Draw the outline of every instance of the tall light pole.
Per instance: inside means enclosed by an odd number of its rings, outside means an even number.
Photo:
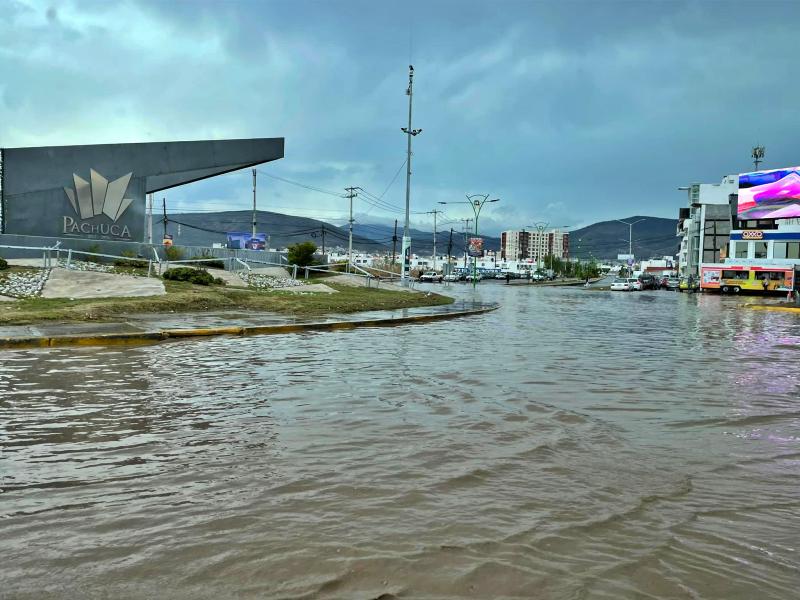
[[[440,201],[439,204],[467,204],[472,207],[475,217],[475,236],[478,237],[478,224],[479,216],[484,204],[491,203],[499,201],[499,198],[489,200],[489,194],[482,195],[480,194],[474,194],[472,195],[466,194],[467,201],[453,202],[446,202]],[[477,278],[477,257],[473,257],[473,288],[476,288]]]
[[[632,250],[632,226],[642,221],[646,220],[646,218],[643,218],[633,222],[628,222],[621,220],[616,220],[616,221],[624,224],[629,226],[629,254],[632,258],[633,255]]]
[[[416,130],[412,128],[413,77],[414,73],[413,65],[409,65],[409,83],[406,92],[409,98],[408,117],[408,127],[400,128],[407,136],[407,157],[406,164],[407,168],[406,189],[405,216],[404,228],[402,242],[402,247],[403,263],[401,273],[401,283],[407,286],[410,267],[410,248],[411,244],[410,229],[410,192],[412,145],[411,139],[423,131],[420,129]]]
[[[763,160],[765,156],[765,146],[758,145],[752,149],[751,157],[753,158],[754,162],[755,171],[758,171],[759,165]]]

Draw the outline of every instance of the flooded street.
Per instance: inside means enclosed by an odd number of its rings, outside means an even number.
[[[139,347],[0,351],[0,598],[535,598],[539,599],[636,598],[792,599],[800,585],[800,317],[735,308],[738,298],[658,292],[618,293],[486,283],[479,285],[475,299],[501,302],[501,309],[484,315],[421,325],[257,337],[226,337]],[[468,285],[448,288],[460,297],[473,297]]]

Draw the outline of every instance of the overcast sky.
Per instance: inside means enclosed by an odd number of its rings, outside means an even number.
[[[464,201],[464,194],[485,193],[502,200],[485,208],[480,220],[490,233],[539,221],[574,226],[637,214],[674,217],[687,198],[675,188],[693,182],[718,182],[725,174],[750,170],[750,147],[759,142],[767,147],[766,168],[799,164],[800,80],[796,75],[800,51],[800,2],[607,2],[425,1],[133,2],[47,2],[0,0],[0,144],[4,147],[256,137],[286,137],[285,159],[260,167],[263,172],[338,193],[352,184],[380,197],[404,162],[408,64],[415,65],[414,126],[424,130],[414,141],[412,211],[439,209],[438,201]],[[341,223],[348,201],[260,176],[259,207]],[[168,206],[175,208],[247,208],[251,201],[249,170],[166,192]],[[401,217],[405,188],[404,170],[383,197],[398,213],[355,200],[359,222],[389,222]],[[468,206],[450,205],[440,222],[472,214]],[[430,216],[413,215],[416,226],[429,227]]]

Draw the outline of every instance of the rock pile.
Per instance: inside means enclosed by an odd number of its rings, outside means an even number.
[[[277,277],[261,274],[255,274],[248,272],[241,272],[240,276],[245,283],[250,287],[261,289],[276,289],[301,286],[305,284],[301,282],[288,277]]]
[[[83,271],[92,271],[108,273],[116,271],[114,266],[85,261],[71,260],[68,267],[66,259],[61,259],[57,262],[59,267],[72,270]]]
[[[46,269],[38,269],[34,271],[16,272],[5,274],[0,277],[0,295],[21,298],[26,298],[38,296],[41,292],[50,274],[50,270]]]

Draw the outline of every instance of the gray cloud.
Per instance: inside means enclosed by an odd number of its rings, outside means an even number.
[[[493,230],[542,220],[573,225],[634,214],[673,216],[685,198],[674,188],[695,181],[718,181],[725,174],[749,169],[749,147],[758,142],[767,145],[767,167],[800,163],[792,136],[800,87],[792,74],[800,51],[795,30],[800,8],[796,2],[416,2],[395,4],[344,0],[311,2],[5,2],[0,27],[0,139],[5,146],[270,136],[286,136],[286,159],[263,170],[332,191],[357,184],[379,195],[403,163],[406,72],[410,57],[415,66],[415,125],[425,130],[415,141],[413,208],[419,212],[478,191],[503,198],[481,218]],[[177,207],[246,207],[249,200],[249,173],[223,177],[170,192],[167,201]],[[289,207],[299,214],[332,218],[344,215],[345,201],[264,178],[263,207]],[[363,219],[390,222],[398,215],[362,204],[357,208]],[[399,207],[405,202],[402,174],[383,199]],[[468,216],[470,208],[456,205],[446,207],[452,217]]]

